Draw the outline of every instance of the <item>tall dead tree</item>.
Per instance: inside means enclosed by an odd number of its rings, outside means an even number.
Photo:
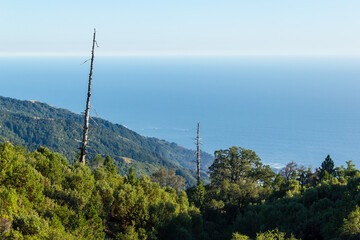
[[[197,128],[197,136],[196,141],[197,139],[197,153],[196,151],[197,159],[197,181],[199,185],[200,179],[200,142],[199,127],[199,123],[198,121]]]
[[[94,55],[94,51],[96,42],[95,38],[96,34],[96,29],[94,29],[93,40],[92,51],[92,55],[91,60],[89,77],[88,90],[86,106],[85,115],[85,121],[83,131],[83,137],[81,149],[81,155],[80,160],[83,165],[85,165],[86,161],[85,159],[86,157],[86,152],[88,140],[89,120],[90,116],[89,115],[90,107],[91,87],[92,77],[93,69]]]

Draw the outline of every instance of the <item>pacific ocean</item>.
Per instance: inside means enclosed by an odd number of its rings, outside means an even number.
[[[337,166],[346,165],[344,161],[353,160],[360,168],[360,58],[356,57],[96,57],[94,65],[93,88],[91,102],[99,117],[121,124],[145,136],[155,137],[177,143],[188,148],[195,148],[193,139],[196,135],[196,123],[200,123],[203,150],[213,154],[215,150],[238,146],[254,150],[266,164],[281,166],[293,160],[300,165],[318,167],[329,153]],[[25,100],[36,100],[79,113],[85,109],[89,64],[80,65],[87,58],[73,57],[1,57],[0,62],[0,95]],[[91,115],[96,116],[95,110]]]

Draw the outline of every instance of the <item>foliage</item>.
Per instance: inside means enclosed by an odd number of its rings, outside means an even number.
[[[173,223],[181,229],[186,236],[197,236],[202,228],[202,223],[199,210],[190,207],[185,193],[169,187],[160,187],[157,183],[152,183],[148,177],[141,177],[136,180],[133,170],[126,178],[119,176],[116,172],[116,167],[110,157],[103,159],[96,159],[103,164],[92,169],[79,163],[70,166],[64,157],[45,148],[41,148],[33,152],[28,152],[22,148],[8,143],[0,144],[0,239],[104,239],[106,232],[107,238],[128,239],[155,239],[160,238],[168,231],[169,223]]]
[[[187,189],[186,191],[188,195],[189,202],[194,204],[197,207],[201,209],[203,209],[205,201],[205,197],[206,191],[204,186],[201,180],[200,180],[197,185]]]
[[[320,172],[319,176],[321,180],[329,180],[330,178],[330,176],[334,176],[335,174],[334,162],[333,161],[330,156],[331,155],[327,155],[326,159],[322,162],[320,170]]]
[[[248,236],[240,234],[240,233],[235,232],[235,233],[232,234],[232,236],[231,240],[250,240],[250,238]]]
[[[271,182],[275,175],[269,166],[262,164],[260,159],[254,151],[235,147],[233,147],[227,150],[220,150],[215,152],[215,161],[209,168],[211,181],[210,188],[213,189],[209,191],[216,194],[214,197],[228,204],[235,205],[241,209],[251,202],[258,202],[265,198],[269,195]]]
[[[347,218],[344,219],[344,223],[342,229],[342,235],[348,239],[359,239],[360,237],[360,207],[358,206],[356,206],[355,210],[350,213]]]
[[[285,238],[286,233],[280,232],[277,228],[273,230],[269,230],[263,233],[258,233],[256,237],[256,240],[290,240],[295,240],[297,239],[292,236],[289,238]]]
[[[160,168],[159,170],[153,173],[151,178],[153,182],[159,183],[158,184],[162,187],[170,187],[175,189],[179,191],[185,189],[185,179],[182,177],[178,175],[176,175],[176,171],[175,169],[171,169],[167,171],[165,168]]]

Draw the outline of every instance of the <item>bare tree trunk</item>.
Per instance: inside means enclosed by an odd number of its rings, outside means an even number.
[[[88,139],[89,119],[89,114],[90,104],[91,90],[92,74],[93,70],[94,54],[94,50],[96,41],[95,39],[96,33],[96,29],[94,29],[93,39],[92,52],[91,62],[90,69],[87,98],[85,114],[85,120],[83,132],[83,137],[81,151],[81,156],[80,160],[84,166],[86,162],[86,160],[85,162],[87,143],[88,143]]]
[[[199,185],[200,179],[200,142],[199,127],[199,123],[198,121],[197,132],[197,179]]]

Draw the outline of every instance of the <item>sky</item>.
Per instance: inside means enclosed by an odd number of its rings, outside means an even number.
[[[129,56],[214,55],[355,55],[360,55],[360,0],[354,0],[222,0],[184,0],[180,1],[162,0],[107,0],[101,1],[85,0],[64,0],[60,1],[42,0],[3,0],[0,4],[1,37],[0,42],[0,56],[88,56],[91,48],[92,30],[97,28],[97,40],[100,47],[97,51],[97,55],[114,56]]]

